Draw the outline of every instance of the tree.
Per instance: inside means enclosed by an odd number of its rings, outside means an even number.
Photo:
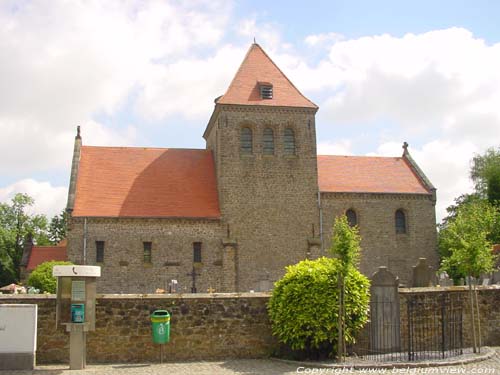
[[[495,257],[492,251],[492,244],[488,238],[495,226],[499,216],[498,209],[485,201],[478,201],[460,205],[456,217],[449,221],[447,225],[440,233],[440,246],[448,250],[448,255],[444,257],[441,268],[451,274],[455,273],[467,276],[469,281],[469,286],[473,335],[474,353],[476,350],[476,327],[474,315],[476,313],[478,320],[478,327],[477,332],[480,332],[480,327],[478,303],[474,283],[474,294],[472,290],[472,277],[478,278],[483,273],[492,272],[495,261]],[[479,336],[479,348],[481,345],[481,341]],[[476,306],[476,312],[474,312],[474,303]]]
[[[67,215],[66,210],[62,210],[62,212],[58,215],[53,216],[50,223],[49,230],[49,239],[52,244],[57,244],[66,237]]]
[[[499,206],[500,204],[500,147],[498,148],[489,148],[483,155],[475,155],[472,161],[470,175],[475,185],[476,192],[483,198],[487,199],[492,204]]]
[[[272,331],[279,341],[287,344],[294,350],[304,350],[309,357],[326,353],[334,355],[337,351],[339,310],[338,305],[340,292],[338,288],[338,279],[342,265],[340,260],[324,257],[314,260],[305,260],[288,267],[285,276],[277,282],[268,305],[270,319],[272,324]],[[353,267],[349,267],[345,279],[345,328],[344,333],[346,341],[353,343],[357,332],[368,322],[369,292],[369,280]]]
[[[332,244],[330,250],[331,254],[339,259],[340,263],[338,279],[339,297],[339,304],[338,343],[337,347],[338,351],[338,359],[341,361],[345,353],[345,341],[344,337],[345,325],[345,282],[349,269],[357,268],[361,251],[360,242],[361,238],[359,234],[357,226],[351,227],[345,214],[341,216],[336,217],[333,228]]]
[[[57,282],[56,278],[52,274],[52,270],[55,265],[71,265],[71,262],[61,261],[49,261],[41,264],[36,267],[31,273],[28,279],[27,284],[38,289],[43,292],[52,293],[56,293]]]
[[[34,242],[38,245],[46,245],[50,244],[48,237],[48,223],[47,218],[43,215],[30,215],[26,210],[34,204],[34,199],[25,194],[18,193],[12,199],[10,204],[0,202],[0,261],[2,269],[2,278],[14,282],[18,280],[20,275],[20,264],[23,252],[24,242],[29,233],[33,238]]]

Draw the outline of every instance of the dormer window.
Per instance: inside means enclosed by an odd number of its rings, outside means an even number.
[[[268,83],[265,83],[261,82],[260,84],[259,82],[260,93],[261,99],[272,99],[273,97],[273,88],[272,84]]]

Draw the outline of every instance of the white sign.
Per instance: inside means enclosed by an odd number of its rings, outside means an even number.
[[[68,276],[91,277],[101,277],[101,266],[94,266],[72,265],[57,265],[53,267],[53,276]]]
[[[0,304],[0,353],[34,353],[36,349],[37,323],[37,305],[27,304]]]
[[[71,296],[71,300],[74,301],[85,301],[85,281],[72,281]]]

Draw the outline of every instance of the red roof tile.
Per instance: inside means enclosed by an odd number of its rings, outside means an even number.
[[[246,56],[231,83],[226,93],[216,101],[221,104],[260,105],[315,108],[319,108],[316,105],[299,92],[299,91],[267,55],[258,44],[252,44]],[[273,99],[261,99],[259,85],[259,83],[273,84]]]
[[[379,157],[345,156],[318,155],[318,178],[319,188],[321,192],[359,192],[382,193],[403,193],[426,194],[430,193],[402,157]]]
[[[30,256],[26,269],[30,271],[34,270],[37,266],[44,262],[51,261],[66,261],[67,259],[66,246],[61,246],[33,246],[31,251]]]
[[[75,205],[72,215],[76,217],[176,217],[203,218],[219,218],[220,214],[213,158],[211,150],[142,148],[124,147],[98,147],[84,146],[81,150],[81,155],[77,180]]]

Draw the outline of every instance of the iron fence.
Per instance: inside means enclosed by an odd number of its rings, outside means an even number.
[[[443,293],[438,295],[408,295],[405,302],[400,305],[399,300],[392,301],[374,296],[370,302],[370,320],[354,349],[357,355],[363,358],[376,361],[412,361],[441,359],[463,354],[463,304],[461,299],[451,293]]]

